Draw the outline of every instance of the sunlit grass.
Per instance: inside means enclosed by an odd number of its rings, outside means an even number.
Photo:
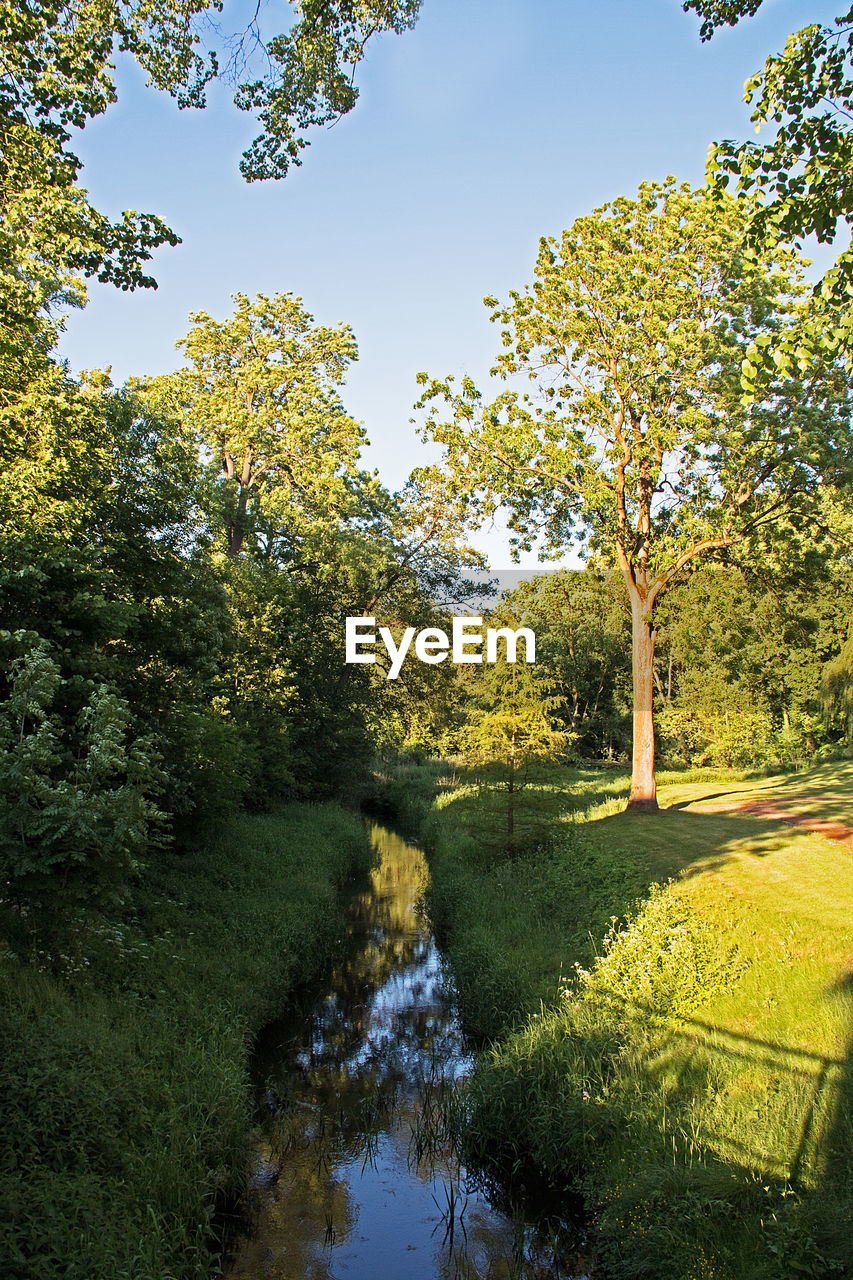
[[[477,1034],[503,1036],[483,1061],[475,1086],[480,1151],[533,1162],[558,1182],[584,1187],[613,1274],[684,1280],[697,1274],[744,1280],[841,1274],[853,1266],[849,1234],[851,1166],[851,1029],[853,1022],[853,858],[849,848],[769,813],[853,819],[853,765],[846,762],[782,777],[661,775],[659,814],[625,814],[626,777],[571,775],[550,785],[551,794],[574,784],[573,801],[548,820],[548,839],[511,861],[477,842],[475,824],[451,826],[468,802],[464,791],[445,798],[433,824],[435,900],[458,976],[463,1013]],[[660,927],[640,905],[654,881],[701,926],[702,945],[677,941],[688,935]],[[638,942],[620,950],[619,982],[613,987],[614,952],[601,941],[613,916],[617,933],[628,917]],[[732,956],[724,981],[696,981],[697,954]],[[593,976],[566,999],[555,991],[578,960]],[[678,965],[661,964],[672,953]]]

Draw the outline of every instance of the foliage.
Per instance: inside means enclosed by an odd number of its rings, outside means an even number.
[[[510,598],[514,605],[522,610],[536,636],[537,668],[548,676],[560,700],[554,711],[568,733],[567,748],[571,757],[581,760],[628,758],[631,746],[630,725],[630,657],[631,644],[629,607],[621,579],[592,563],[583,571],[563,570],[520,583]]]
[[[842,715],[844,720],[848,738],[853,737],[853,635],[848,628],[848,634],[838,654],[826,664],[823,674],[821,689],[824,706],[828,712]]]
[[[55,709],[68,736],[95,686],[108,685],[130,710],[132,737],[152,739],[164,770],[159,804],[179,825],[199,806],[215,812],[221,788],[239,794],[233,739],[214,702],[222,692],[219,666],[230,628],[223,588],[206,553],[207,540],[199,509],[200,468],[183,440],[134,395],[114,392],[102,378],[76,385],[60,370],[47,368],[25,391],[26,410],[12,404],[5,410],[0,477],[0,527],[4,539],[0,575],[0,613],[8,627],[46,641],[63,677]],[[5,644],[5,667],[22,652],[20,645]]]
[[[10,919],[10,904],[3,905],[5,935],[17,922],[16,953],[0,945],[0,1030],[4,1047],[4,1124],[0,1147],[0,1247],[8,1280],[124,1276],[138,1280],[207,1277],[212,1265],[211,1232],[220,1230],[214,1213],[244,1185],[251,1128],[251,1090],[245,1047],[255,1031],[281,1009],[290,992],[317,974],[333,955],[342,920],[340,892],[355,872],[366,869],[370,853],[361,821],[332,806],[293,806],[272,817],[244,815],[225,820],[215,837],[180,859],[155,859],[123,912],[105,914],[78,904]]]
[[[568,735],[557,723],[557,710],[561,700],[553,694],[553,688],[518,651],[513,662],[504,648],[495,662],[485,662],[476,668],[467,681],[468,702],[465,708],[466,719],[459,736],[461,760],[476,772],[477,783],[491,820],[501,817],[502,837],[509,854],[517,851],[516,817],[534,766],[559,756],[566,746]],[[510,606],[489,613],[488,624],[514,631],[529,620]],[[490,792],[497,803],[489,803]]]
[[[429,682],[415,671],[397,688],[376,673],[342,665],[344,617],[372,610],[394,616],[434,617],[436,596],[454,591],[465,556],[457,547],[457,529],[426,486],[414,482],[400,501],[354,470],[361,429],[339,409],[334,384],[354,347],[348,330],[317,327],[293,298],[242,303],[234,323],[200,325],[190,338],[209,337],[221,379],[203,391],[205,356],[196,351],[198,381],[189,370],[177,390],[198,390],[197,419],[186,426],[178,419],[174,381],[117,392],[100,373],[77,383],[45,356],[34,361],[18,397],[1,408],[4,428],[0,477],[0,524],[4,538],[0,607],[8,626],[48,642],[63,679],[56,712],[71,739],[93,683],[108,685],[130,710],[133,738],[150,738],[162,762],[159,804],[178,838],[202,819],[212,821],[250,795],[263,806],[278,798],[358,791],[374,743],[392,744],[411,733],[432,744],[444,729],[450,679],[443,673]],[[198,459],[199,443],[215,445],[217,414],[234,409],[235,423],[214,471],[240,446],[254,461],[248,484],[212,478]],[[226,375],[229,324],[243,344],[237,391]],[[248,416],[239,395],[249,390],[257,413]],[[22,651],[13,645],[5,654],[6,668]],[[244,550],[225,558],[215,543]]]
[[[151,825],[162,816],[150,797],[158,788],[159,776],[150,741],[127,742],[131,715],[126,702],[104,685],[96,686],[79,716],[74,742],[63,741],[61,720],[50,712],[60,683],[59,667],[41,643],[11,664],[9,697],[0,707],[0,857],[8,894],[17,898],[20,886],[44,888],[46,880],[61,873],[63,893],[73,888],[80,892],[79,878],[82,871],[89,894],[100,893],[123,872],[138,869],[138,860],[149,846]]]
[[[768,57],[762,70],[746,80],[744,101],[751,105],[754,127],[774,126],[772,140],[765,143],[725,140],[714,145],[709,152],[708,175],[719,191],[736,179],[738,191],[755,200],[747,231],[752,244],[760,247],[813,234],[823,243],[835,241],[840,223],[848,223],[853,209],[849,179],[851,148],[850,114],[853,98],[851,55],[853,48],[853,10],[846,10],[827,26],[815,21],[789,36],[783,51]],[[749,357],[757,363],[771,354],[776,364],[809,363],[820,350],[850,349],[850,298],[853,287],[853,255],[845,249],[822,278],[812,309],[796,337],[774,343],[769,353],[756,351]],[[708,40],[720,25],[732,25],[757,11],[763,0],[687,0],[683,8],[696,10],[703,19],[702,38]],[[748,394],[754,389],[751,371],[746,369],[745,388]]]
[[[762,404],[739,407],[733,395],[747,343],[762,332],[776,333],[790,323],[802,285],[795,255],[783,252],[753,268],[741,254],[742,215],[732,200],[720,205],[670,179],[665,185],[643,184],[636,200],[621,199],[579,220],[560,238],[541,241],[534,286],[501,307],[487,299],[504,328],[496,372],[504,378],[525,373],[541,391],[541,407],[531,396],[508,390],[487,406],[469,379],[456,394],[450,382],[428,382],[422,403],[445,400],[454,415],[442,423],[433,409],[428,431],[446,447],[448,464],[472,511],[485,513],[502,494],[513,506],[518,547],[529,549],[535,529],[542,528],[549,551],[561,551],[580,521],[638,585],[648,577],[647,597],[652,604],[683,567],[701,554],[737,543],[786,512],[804,513],[816,479],[846,438],[846,402],[840,380],[828,368],[806,380],[778,378],[765,386]]]
[[[659,726],[667,752],[686,761],[738,767],[813,755],[820,747],[829,748],[844,740],[844,717],[825,714],[820,691],[825,664],[836,661],[842,647],[851,605],[847,563],[841,557],[822,566],[816,564],[808,583],[774,581],[775,575],[750,575],[735,567],[705,566],[672,594],[671,607],[665,604],[659,614]]]
[[[235,99],[239,108],[257,112],[265,129],[242,157],[241,170],[248,180],[285,176],[291,164],[300,164],[299,152],[308,144],[299,131],[333,122],[353,108],[359,94],[353,78],[370,39],[385,31],[403,32],[415,24],[422,0],[301,0],[300,4],[291,0],[298,17],[290,31],[261,41],[267,64],[265,76],[239,82]],[[257,38],[260,30],[254,20],[251,34]]]
[[[665,762],[738,768],[805,759],[841,747],[847,735],[846,702],[849,672],[844,658],[851,606],[848,557],[820,555],[811,547],[808,581],[776,564],[758,570],[729,565],[702,565],[669,591],[656,610],[655,702],[659,750]],[[630,705],[628,611],[622,583],[594,561],[584,570],[563,570],[520,584],[509,600],[522,612],[537,636],[537,669],[560,694],[559,718],[576,737],[571,753],[586,759],[614,758],[631,750],[627,712]]]
[[[220,73],[233,84],[238,108],[258,112],[264,129],[246,153],[241,167],[247,180],[283,176],[307,143],[300,130],[332,121],[352,108],[358,96],[353,77],[370,38],[385,31],[403,32],[415,23],[421,0],[291,0],[294,19],[289,30],[270,37],[261,34],[258,9],[242,32],[224,33],[210,18],[223,8],[220,0],[29,0],[25,5],[6,0],[0,5],[0,212],[0,393],[14,394],[15,378],[7,365],[26,358],[32,343],[47,351],[62,327],[61,307],[81,304],[86,295],[80,276],[93,276],[124,289],[157,286],[145,267],[157,246],[178,244],[179,238],[156,214],[127,211],[115,222],[94,207],[78,183],[82,163],[70,148],[72,133],[116,103],[115,55],[131,55],[147,75],[148,84],[175,97],[180,107],[204,107],[206,84]],[[217,34],[226,59],[221,67],[216,52],[200,53],[201,41]]]
[[[181,95],[184,102],[197,102],[205,71],[192,49],[191,20],[205,6],[195,3],[116,4],[114,0],[34,0],[24,6],[5,0],[0,9],[0,47],[4,71],[0,88],[0,137],[3,227],[0,237],[0,350],[5,359],[45,325],[45,309],[70,288],[78,300],[83,296],[74,273],[94,274],[125,289],[155,284],[142,267],[158,245],[178,242],[173,232],[155,215],[127,212],[115,224],[94,208],[76,183],[81,163],[69,148],[73,130],[104,111],[116,98],[112,60],[115,47],[132,52],[157,86]],[[56,332],[56,322],[47,321],[48,341]]]
[[[357,790],[371,753],[365,723],[371,684],[359,667],[354,674],[342,664],[343,622],[352,585],[339,563],[334,561],[309,573],[282,573],[267,563],[238,562],[230,564],[227,577],[233,629],[232,648],[223,674],[228,718],[239,732],[254,804],[263,806],[281,796],[326,796]]]
[[[732,685],[725,678],[723,672],[718,669],[711,672],[691,671],[684,674],[679,681],[678,698],[669,704],[658,717],[659,728],[664,737],[675,739],[685,760],[701,764],[708,763],[736,768],[761,762],[770,757],[773,740],[773,728],[768,707],[742,682]]]
[[[494,767],[503,778],[507,789],[521,786],[527,767],[536,762],[554,757],[563,746],[567,735],[554,725],[557,700],[549,691],[549,686],[533,674],[527,664],[507,662],[504,657],[485,665],[473,693],[474,704],[469,710],[469,720],[462,735],[463,745],[462,756],[465,762]]]
[[[349,486],[364,432],[344,411],[336,390],[358,350],[350,328],[317,326],[298,300],[289,294],[254,300],[237,293],[233,317],[220,323],[201,311],[190,316],[194,326],[177,345],[184,348],[190,367],[152,384],[155,398],[180,416],[189,437],[203,450],[220,478],[220,502],[229,555],[238,555],[247,537],[268,556],[275,556],[276,542],[298,543],[300,528],[306,520],[316,525],[327,512],[333,521],[349,503]]]

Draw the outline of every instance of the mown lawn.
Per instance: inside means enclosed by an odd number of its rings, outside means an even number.
[[[781,1280],[794,1275],[833,1276],[853,1271],[851,1128],[853,997],[853,854],[847,845],[767,815],[781,810],[853,825],[853,765],[845,763],[772,779],[662,777],[658,815],[616,813],[619,780],[606,774],[599,795],[590,777],[580,775],[572,802],[554,813],[553,792],[571,786],[571,774],[547,785],[548,838],[509,859],[487,840],[477,840],[479,798],[470,783],[441,797],[432,820],[434,911],[448,944],[468,1025],[480,1038],[494,1038],[474,1081],[474,1131],[482,1154],[501,1148],[505,1162],[532,1161],[556,1183],[584,1190],[608,1268],[615,1276]]]

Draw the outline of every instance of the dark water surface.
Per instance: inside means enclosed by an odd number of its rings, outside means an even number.
[[[313,1010],[269,1025],[258,1042],[257,1059],[261,1108],[267,1117],[253,1172],[252,1199],[257,1209],[251,1235],[238,1243],[227,1280],[513,1280],[580,1280],[590,1274],[571,1225],[533,1210],[501,1212],[460,1161],[454,1148],[462,1097],[458,1085],[473,1065],[453,1012],[441,956],[420,906],[428,877],[422,851],[376,825],[371,830],[377,860],[368,890],[356,896],[350,909],[346,952]]]

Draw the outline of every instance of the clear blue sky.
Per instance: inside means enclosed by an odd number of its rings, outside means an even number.
[[[121,67],[119,104],[83,132],[77,148],[85,164],[83,179],[96,206],[116,215],[126,208],[159,213],[183,238],[181,246],[159,251],[153,266],[159,289],[128,294],[91,284],[88,308],[70,318],[62,349],[75,370],[112,365],[114,379],[168,371],[181,363],[173,344],[186,332],[192,309],[227,317],[232,293],[294,291],[321,323],[349,322],[361,352],[343,393],[348,410],[365,424],[371,443],[364,460],[393,488],[428,456],[410,424],[418,370],[485,377],[499,343],[481,300],[530,281],[539,237],[557,233],[594,207],[669,174],[700,184],[708,144],[717,137],[749,137],[748,110],[741,100],[744,80],[802,24],[833,18],[838,3],[767,0],[759,15],[701,45],[696,16],[683,13],[679,0],[424,0],[422,17],[412,32],[374,42],[360,71],[361,99],[351,114],[314,137],[301,166],[282,182],[246,185],[237,172],[240,154],[258,130],[217,88],[206,112],[179,112],[170,100],[145,89],[137,69]],[[504,539],[495,531],[478,538],[496,568],[510,564]]]

